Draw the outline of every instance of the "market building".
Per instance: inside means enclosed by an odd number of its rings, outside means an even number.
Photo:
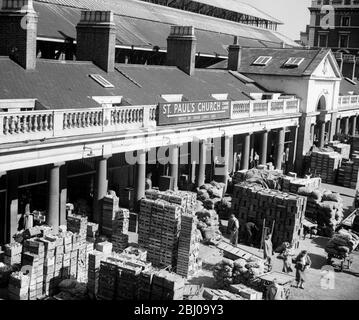
[[[280,165],[285,141],[285,128],[297,128],[299,121],[299,100],[293,95],[270,93],[237,71],[240,57],[237,44],[230,47],[230,60],[233,64],[229,70],[195,69],[194,62],[198,35],[193,27],[172,27],[168,42],[168,66],[146,66],[114,63],[115,42],[113,16],[111,12],[83,12],[77,27],[78,49],[79,59],[92,62],[43,60],[36,58],[36,29],[38,16],[31,6],[25,11],[13,6],[14,2],[5,2],[1,14],[2,30],[18,24],[26,15],[30,28],[12,28],[16,35],[2,32],[1,61],[2,152],[1,159],[2,185],[1,189],[3,241],[9,241],[17,229],[17,216],[23,209],[21,200],[31,188],[33,194],[44,195],[44,190],[49,189],[48,199],[34,197],[35,208],[49,212],[48,221],[55,226],[63,223],[67,199],[73,200],[70,190],[86,193],[83,197],[93,195],[95,212],[99,201],[106,193],[109,179],[110,186],[134,187],[137,200],[143,196],[146,173],[144,160],[149,149],[172,145],[172,157],[177,158],[179,146],[198,140],[200,150],[205,153],[207,139],[223,139],[225,173],[230,161],[229,150],[234,138],[234,148],[243,154],[241,168],[248,168],[254,145],[250,138],[251,134],[261,140],[261,163],[267,162],[267,152]],[[200,100],[217,105],[210,118],[202,112],[203,104],[192,114],[161,114],[161,104],[173,107],[177,103],[194,102]],[[206,178],[206,156],[202,155],[190,168],[186,167],[187,173],[191,172],[192,182],[201,184]],[[168,168],[156,168],[173,176],[174,184],[178,184],[178,160],[174,159]],[[136,150],[141,162],[135,166],[127,166],[122,154]],[[272,152],[267,150],[268,131],[273,145],[277,142],[278,148]],[[117,173],[107,179],[107,168]],[[221,173],[222,179],[226,180],[228,175]],[[78,189],[84,181],[86,188]],[[216,155],[212,153],[212,158],[224,158]],[[102,46],[93,46],[100,41]],[[18,48],[14,54],[11,49]]]

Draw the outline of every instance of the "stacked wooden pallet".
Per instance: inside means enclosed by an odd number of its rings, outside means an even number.
[[[143,199],[141,202],[141,209],[139,217],[139,235],[138,242],[141,247],[147,249],[148,258],[155,266],[162,267],[170,266],[175,267],[176,263],[177,251],[178,242],[181,218],[181,207],[162,200],[155,200]]]
[[[338,184],[348,188],[357,189],[359,186],[358,184],[359,180],[359,155],[353,157],[352,161],[345,161],[343,162],[341,167],[339,170],[338,180]]]
[[[180,276],[176,274],[163,270],[155,273],[152,278],[151,296],[151,300],[183,300],[183,296],[185,284],[185,280]]]
[[[332,152],[316,151],[311,154],[311,172],[321,177],[324,183],[334,184],[336,180],[337,172],[341,164],[342,158],[340,154],[336,152]]]
[[[181,220],[181,230],[179,240],[176,273],[186,278],[194,276],[200,269],[201,265],[201,261],[199,255],[200,232],[197,228],[196,218],[192,215],[182,215]]]
[[[120,208],[115,214],[114,219],[112,223],[112,238],[111,238],[113,245],[113,250],[116,252],[121,253],[124,249],[128,247],[128,238],[129,240],[128,234],[130,211],[127,209]]]
[[[265,189],[258,185],[245,183],[234,186],[233,210],[234,214],[239,218],[240,225],[244,226],[250,220],[254,221],[259,228],[263,227],[263,222],[265,218],[266,227],[270,228],[275,220],[275,226],[272,238],[274,245],[279,245],[284,242],[289,242],[297,246],[300,238],[306,205],[306,197],[299,196],[294,194],[281,192],[281,191]]]

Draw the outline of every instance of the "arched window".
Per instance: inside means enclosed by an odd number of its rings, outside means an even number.
[[[317,111],[322,111],[326,110],[326,99],[324,95],[319,99],[319,101],[317,107]]]

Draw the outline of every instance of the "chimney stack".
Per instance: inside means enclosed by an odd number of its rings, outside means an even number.
[[[334,54],[337,62],[339,66],[341,74],[343,71],[343,53],[341,52],[335,52]]]
[[[195,31],[194,27],[190,26],[171,26],[171,31],[169,36],[167,40],[167,65],[172,66],[176,66],[180,69],[186,73],[191,76],[194,74],[195,68],[196,48],[196,44],[197,40],[195,36]]]
[[[37,28],[38,16],[34,9],[32,0],[2,0],[0,3],[0,55],[8,56],[20,65],[27,70],[34,70],[36,67],[36,59],[37,53],[36,49],[37,41]]]
[[[343,76],[352,80],[354,80],[355,74],[356,59],[354,55],[343,55],[343,68],[342,72]]]
[[[106,72],[113,72],[115,67],[115,56],[116,34],[113,12],[109,11],[81,11],[81,19],[76,27],[77,31],[77,43],[76,56],[78,61],[91,61]]]
[[[239,46],[239,41],[237,36],[235,36],[234,39],[234,44],[233,44],[229,46],[228,61],[228,70],[235,71],[239,71],[241,64],[242,49],[240,45]]]

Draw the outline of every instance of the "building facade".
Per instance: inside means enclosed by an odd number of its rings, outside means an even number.
[[[101,224],[101,202],[109,189],[130,194],[134,204],[144,197],[146,176],[152,172],[154,187],[161,183],[154,177],[165,176],[171,180],[174,188],[183,187],[182,182],[195,187],[213,179],[227,183],[228,175],[239,168],[246,169],[253,165],[255,154],[259,155],[261,164],[272,162],[276,168],[291,171],[300,168],[300,161],[312,144],[314,131],[318,132],[320,147],[342,128],[347,132],[356,130],[359,107],[359,97],[348,93],[357,89],[347,86],[343,87],[338,62],[330,50],[247,48],[241,46],[239,37],[228,47],[228,64],[209,69],[195,68],[195,60],[202,33],[192,26],[172,26],[165,38],[167,53],[165,66],[136,65],[115,63],[116,41],[116,25],[114,12],[83,10],[76,24],[77,61],[63,61],[38,59],[36,50],[38,29],[42,19],[29,1],[3,1],[0,17],[0,243],[10,242],[19,227],[19,220],[28,203],[32,211],[44,211],[48,224],[56,228],[65,222],[67,202],[78,203],[92,220]],[[29,28],[19,27],[25,19]]]

